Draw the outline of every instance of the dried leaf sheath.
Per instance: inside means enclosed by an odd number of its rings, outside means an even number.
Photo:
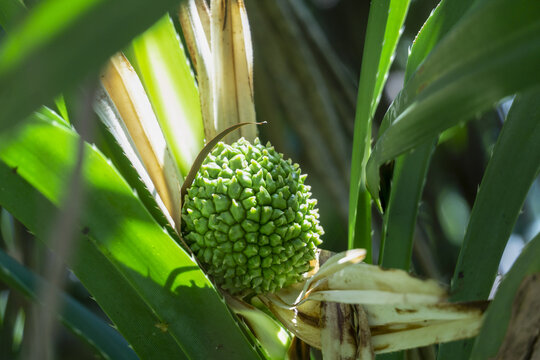
[[[101,78],[103,85],[114,104],[125,125],[141,159],[160,197],[176,225],[180,225],[180,188],[182,180],[180,173],[172,156],[142,85],[133,68],[122,54],[117,54],[111,58]]]
[[[367,360],[374,359],[375,355],[373,350],[369,325],[364,311],[361,305],[353,305],[331,302],[321,302],[321,318],[322,322],[321,335],[321,341],[323,356],[324,360]]]
[[[234,67],[236,90],[236,99],[238,110],[238,122],[255,122],[256,118],[254,102],[253,77],[253,54],[249,24],[244,2],[241,0],[232,0],[230,3],[232,26],[232,39],[234,59]],[[253,141],[257,135],[257,127],[245,127],[240,130],[243,137],[251,141]]]
[[[211,49],[214,67],[213,78],[213,95],[215,103],[215,122],[218,132],[239,122],[255,122],[255,113],[252,94],[251,67],[252,57],[248,60],[247,55],[251,55],[251,44],[246,42],[251,38],[244,39],[245,33],[249,33],[249,29],[243,29],[247,24],[247,17],[241,18],[241,11],[245,11],[242,0],[212,0],[210,8],[211,16]],[[232,134],[228,136],[227,142],[231,142],[240,136]]]
[[[204,126],[205,137],[207,140],[215,137],[217,133],[214,117],[213,84],[212,76],[213,72],[213,60],[210,49],[210,13],[205,1],[201,1],[189,0],[182,3],[179,12],[179,19],[190,56],[196,71]]]
[[[204,1],[192,0],[182,6],[179,13],[179,17],[192,59],[196,68],[205,125],[205,135],[207,139],[213,138],[217,133],[238,123],[256,121],[253,91],[253,58],[249,25],[243,1],[239,0],[214,0],[208,10]],[[256,128],[243,128],[240,133],[227,136],[226,142],[231,143],[242,136],[251,141],[255,139],[257,132]]]
[[[479,332],[487,302],[479,302],[455,304],[445,302],[447,295],[445,289],[433,281],[417,279],[402,270],[386,270],[376,266],[356,262],[363,254],[351,251],[333,256],[321,266],[318,272],[302,284],[297,284],[272,295],[260,296],[263,301],[276,316],[294,334],[312,346],[319,348],[324,344],[320,338],[326,323],[322,320],[329,310],[321,310],[327,300],[344,304],[361,304],[365,311],[371,334],[371,340],[375,353],[385,353],[471,337]],[[358,313],[349,312],[354,321],[359,322]]]

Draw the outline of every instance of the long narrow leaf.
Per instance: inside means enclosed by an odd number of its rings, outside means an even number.
[[[511,315],[512,303],[516,301],[515,296],[520,285],[525,276],[540,272],[540,239],[540,233],[523,249],[523,251],[503,280],[492,303],[487,311],[481,331],[476,340],[470,358],[471,360],[493,358],[496,356],[508,327]]]
[[[87,193],[87,200],[82,210],[81,230],[135,290],[160,321],[157,328],[169,333],[187,355],[205,358],[256,358],[257,354],[247,341],[212,285],[196,264],[152,218],[129,187],[101,154],[91,146],[86,145],[82,169],[82,173]],[[11,169],[15,168],[18,175],[46,197],[54,206],[58,205],[66,187],[66,175],[72,171],[75,161],[74,150],[79,140],[77,135],[70,130],[44,121],[35,121],[25,127],[4,146],[0,153],[0,160]]]
[[[431,139],[416,149],[410,154],[403,155],[397,159],[394,169],[390,196],[384,219],[384,236],[382,240],[380,265],[384,267],[394,267],[408,270],[412,255],[413,239],[419,204],[436,139]],[[405,77],[406,82],[433,48],[446,34],[473,3],[469,0],[449,1],[443,0],[428,19],[417,36],[412,46],[408,60]]]
[[[68,295],[62,293],[61,297],[62,305],[62,311],[59,316],[66,326],[101,353],[104,358],[117,359],[137,359],[137,357],[124,339],[110,326]],[[45,282],[36,275],[0,250],[0,279],[9,285],[34,301],[39,301],[37,289],[45,285]]]
[[[365,166],[370,153],[371,137],[371,122],[380,98],[383,86],[386,80],[395,49],[401,32],[401,27],[408,9],[409,1],[386,0],[382,1],[372,2],[370,11],[360,78],[355,121],[351,175],[351,182],[349,202],[349,249],[361,247],[368,249],[368,256],[366,261],[371,262],[371,199],[365,187]]]
[[[147,209],[158,223],[163,227],[168,228],[170,233],[174,233],[172,226],[172,219],[163,211],[165,208],[163,202],[158,202],[158,198],[154,196],[155,192],[150,179],[143,171],[142,165],[139,159],[138,163],[133,163],[130,158],[132,151],[126,150],[119,142],[118,134],[111,131],[110,125],[105,124],[103,120],[98,123],[96,131],[99,137],[99,147],[111,161],[131,187],[136,191],[138,196]],[[109,99],[102,99],[105,101],[100,105],[96,102],[94,105],[102,106],[102,110],[107,112],[107,114],[118,118],[108,120],[113,121],[121,121],[118,111],[113,111],[112,105]],[[111,106],[108,111],[109,104]]]
[[[213,85],[213,93],[212,97],[215,103],[214,119],[217,133],[240,122],[256,122],[253,88],[253,75],[252,71],[253,59],[250,31],[244,4],[242,0],[210,0],[210,29],[211,39],[210,43],[213,67],[212,81]],[[225,138],[225,142],[232,142],[238,139],[241,135],[251,141],[257,136],[256,128],[247,128],[231,134]]]
[[[378,169],[380,165],[409,150],[444,130],[463,121],[468,120],[476,114],[487,109],[502,98],[540,82],[540,73],[536,71],[540,57],[540,3],[533,0],[496,0],[483,2],[470,11],[433,51],[402,91],[389,110],[383,121],[382,132],[368,163],[367,173],[367,183],[372,196],[378,197],[379,178]]]
[[[158,22],[150,29],[134,41],[128,57],[142,81],[166,139],[167,143],[175,158],[178,166],[183,176],[187,174],[195,158],[204,145],[204,134],[200,100],[193,75],[173,24],[171,18],[167,15]]]
[[[139,152],[115,103],[104,87],[100,87],[97,92],[93,107],[95,112],[101,121],[98,131],[103,138],[102,141],[106,144],[99,144],[105,147],[111,155],[111,159],[116,161],[116,163],[123,162],[125,166],[118,166],[124,177],[134,189],[141,190],[141,186],[133,185],[134,180],[144,187],[145,195],[149,195],[153,199],[151,206],[157,208],[161,216],[166,216],[166,223],[170,225],[175,223],[160,196],[156,187],[144,165]],[[127,173],[126,167],[136,173],[135,179]],[[143,202],[144,197],[140,197]],[[145,204],[148,206],[148,200]]]
[[[468,301],[486,299],[493,284],[501,257],[530,187],[540,171],[540,91],[540,87],[516,97],[493,152],[493,156],[488,164],[473,207],[465,236],[452,281],[452,301]],[[472,341],[466,347],[461,344],[442,346],[439,358],[444,359],[466,358],[471,349]]]
[[[174,221],[176,228],[180,229],[180,216],[181,208],[180,189],[182,181],[178,168],[165,139],[147,96],[142,85],[133,68],[122,54],[117,54],[111,58],[106,69],[101,77],[101,82],[112,103],[110,107],[115,107],[118,111],[112,111],[113,115],[117,114],[122,118],[114,119],[107,119],[102,113],[102,121],[110,123],[116,120],[127,128],[128,136],[133,140],[134,146],[144,166],[139,172],[147,174],[156,190],[154,196],[162,201],[165,208],[164,213],[168,212]]]
[[[471,7],[477,1],[457,0],[452,1],[442,0],[437,6],[425,23],[415,39],[408,57],[405,78],[406,83],[433,49],[446,35]]]
[[[113,0],[109,1],[93,0],[44,0],[35,6],[22,23],[6,36],[0,47],[0,107],[2,111],[0,115],[0,131],[15,124],[42,104],[47,102],[63,90],[76,84],[86,76],[98,69],[106,59],[136,35],[152,24],[166,11],[176,4],[179,0],[158,0],[150,2],[143,0]]]
[[[434,141],[430,142],[419,147],[411,153],[397,159],[394,168],[391,191],[387,208],[384,219],[384,236],[381,242],[380,266],[390,268],[397,268],[409,271],[413,247],[413,240],[419,205],[434,147]]]
[[[196,71],[200,102],[204,128],[205,138],[210,139],[216,135],[216,129],[214,119],[214,110],[213,91],[212,86],[213,62],[210,50],[210,11],[206,2],[202,1],[189,0],[180,7],[178,16],[182,29],[182,33],[193,65]]]
[[[77,248],[77,257],[70,262],[70,266],[84,285],[94,297],[97,302],[140,357],[144,359],[185,358],[184,354],[170,335],[156,330],[155,324],[159,324],[159,320],[125,279],[97,249],[90,241],[88,237],[81,234]],[[19,177],[13,169],[0,162],[0,179],[4,186],[0,192],[0,204],[10,210],[12,214],[41,239],[47,239],[50,224],[58,213],[58,209],[33,187]],[[25,194],[22,202],[19,194]]]

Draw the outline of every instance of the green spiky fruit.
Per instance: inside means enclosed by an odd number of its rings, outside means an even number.
[[[184,237],[199,260],[218,284],[232,293],[236,293],[250,289],[257,293],[272,292],[302,280],[302,275],[310,269],[310,261],[314,259],[316,247],[321,243],[320,236],[323,232],[318,220],[318,211],[315,207],[316,200],[310,198],[310,187],[304,184],[306,175],[302,175],[298,165],[286,160],[269,145],[263,146],[257,139],[253,145],[243,138],[230,146],[220,142],[207,157],[201,166],[184,200],[182,212]]]

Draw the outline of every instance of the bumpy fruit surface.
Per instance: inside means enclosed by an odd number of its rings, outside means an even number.
[[[306,175],[301,175],[298,165],[284,159],[273,147],[261,145],[257,139],[253,145],[243,138],[230,146],[220,142],[206,158],[185,198],[182,212],[184,237],[199,260],[218,284],[232,293],[236,293],[250,289],[257,293],[272,292],[302,280],[302,275],[310,269],[310,261],[314,259],[316,247],[321,243],[320,236],[323,232],[318,220],[318,212],[315,199],[310,199],[310,187],[304,184]]]

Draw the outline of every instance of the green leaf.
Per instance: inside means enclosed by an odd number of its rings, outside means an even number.
[[[502,98],[540,82],[540,73],[537,69],[540,52],[540,3],[533,0],[495,0],[482,2],[468,13],[431,53],[393,103],[386,115],[381,128],[382,135],[378,139],[367,166],[367,185],[372,195],[377,199],[379,183],[378,167],[382,164],[426,141],[447,128],[470,119],[476,114],[486,110]]]
[[[9,251],[13,251],[16,245],[15,228],[14,220],[11,214],[4,208],[0,208],[0,239],[4,244],[5,248]]]
[[[18,309],[13,328],[13,340],[12,347],[13,351],[20,351],[21,345],[23,338],[26,319],[26,314],[23,308]]]
[[[491,358],[495,358],[503,340],[505,334],[507,330],[511,315],[512,304],[514,303],[516,293],[521,283],[526,276],[540,272],[540,263],[538,260],[540,257],[540,233],[523,249],[521,254],[514,264],[509,272],[505,276],[495,296],[486,313],[484,322],[480,333],[476,339],[470,358],[471,360]]]
[[[0,115],[0,131],[15,124],[41,105],[51,100],[62,91],[74,86],[89,74],[96,72],[106,59],[136,35],[148,27],[179,1],[175,0],[158,0],[150,2],[145,0],[44,0],[35,6],[20,25],[15,27],[3,40],[0,46]]]
[[[10,29],[14,25],[23,17],[26,12],[26,8],[23,3],[19,0],[4,0],[0,2],[0,26],[5,30]]]
[[[94,104],[94,110],[99,117],[101,121],[98,121],[97,131],[99,138],[98,146],[117,168],[122,176],[137,193],[139,198],[160,225],[169,229],[172,229],[170,220],[165,216],[164,211],[167,211],[163,203],[158,203],[154,195],[157,191],[139,155],[139,150],[136,150],[131,137],[115,105],[112,100],[103,89],[98,89],[97,94],[97,98]]]
[[[61,293],[62,311],[59,317],[66,326],[101,353],[104,358],[117,359],[136,359],[138,358],[122,337],[110,326],[68,295]],[[1,250],[0,251],[0,279],[5,283],[17,290],[27,297],[34,301],[40,302],[36,289],[45,286],[44,281]]]
[[[185,357],[174,340],[169,334],[156,331],[155,326],[159,321],[155,314],[150,310],[135,291],[101,253],[89,242],[87,237],[80,236],[77,248],[77,255],[79,259],[71,259],[70,265],[79,279],[94,297],[100,306],[114,323],[117,328],[128,341],[140,357],[146,359],[181,358]],[[17,218],[41,239],[47,239],[50,224],[54,221],[58,213],[57,209],[34,188],[16,176],[13,170],[0,161],[0,178],[7,188],[0,192],[0,203],[10,209]],[[25,194],[25,203],[21,202],[19,194]],[[123,294],[120,302],[116,294]],[[26,206],[32,204],[37,206]]]
[[[230,308],[238,315],[240,315],[251,330],[254,336],[261,345],[262,350],[265,354],[266,359],[270,360],[279,360],[288,358],[287,354],[291,344],[292,335],[286,331],[280,323],[276,319],[257,308],[246,303],[239,301],[235,298],[231,297],[227,297],[227,302]],[[261,301],[256,298],[255,301]]]
[[[178,358],[182,360],[185,356],[170,334],[156,331],[155,325],[160,321],[125,279],[89,240],[91,239],[81,233],[77,245],[77,253],[69,264],[77,276],[141,358],[148,359]],[[50,224],[54,223],[58,215],[58,209],[33,187],[16,175],[17,169],[11,168],[0,161],[0,178],[5,187],[0,190],[0,203],[11,211],[15,217],[36,234],[37,238],[48,239]],[[118,298],[117,294],[122,294],[122,299]],[[23,200],[19,194],[24,194]]]
[[[168,144],[172,151],[182,175],[186,176],[190,169],[193,162],[204,144],[204,133],[200,101],[198,92],[193,74],[171,19],[169,16],[165,16],[150,29],[133,41],[132,49],[128,55],[130,61],[136,70],[144,85]]]
[[[487,167],[474,204],[452,281],[451,290],[451,301],[473,301],[487,298],[496,275],[500,259],[531,185],[540,172],[540,102],[540,87],[535,88],[516,97],[508,115]],[[439,359],[467,358],[471,343],[469,340],[469,346],[462,346],[463,343],[446,345],[441,347]]]
[[[419,205],[434,147],[434,141],[417,148],[411,153],[397,159],[392,179],[392,186],[388,205],[383,222],[384,230],[384,235],[381,241],[380,266],[387,268],[397,268],[409,271],[413,247],[413,241]]]
[[[414,41],[408,58],[405,77],[405,82],[407,82],[432,50],[446,35],[463,16],[466,12],[475,2],[470,0],[442,0],[437,6],[422,27]]]
[[[409,0],[386,0],[372,2],[369,15],[360,77],[355,124],[353,147],[349,209],[349,248],[365,248],[367,252],[366,262],[371,262],[371,199],[365,188],[365,166],[369,156],[371,141],[371,122],[379,101],[399,37],[401,28],[409,6]]]
[[[125,278],[124,285],[128,285],[155,315],[158,321],[151,330],[170,334],[188,357],[217,358],[257,358],[257,354],[238,326],[221,298],[194,261],[154,220],[131,189],[104,157],[92,146],[85,144],[82,168],[82,176],[86,193],[82,211],[80,229],[85,240],[80,245],[94,245],[121,276]],[[18,213],[33,212],[32,216],[43,216],[36,208],[59,206],[68,184],[69,175],[76,165],[76,149],[80,140],[73,131],[63,126],[37,119],[33,120],[3,141],[8,143],[0,150],[2,184],[6,184],[0,193],[0,203],[19,218]],[[23,191],[15,191],[19,204],[13,200],[8,207],[4,202],[16,185],[28,184],[42,195],[33,207],[27,205],[38,198]],[[125,296],[133,296],[133,292],[122,293],[112,290],[106,295],[121,305],[128,300]],[[80,254],[77,261],[84,262],[84,255]],[[35,228],[27,224],[34,231],[44,230],[40,227]],[[96,264],[84,263],[89,268]],[[34,221],[27,214],[27,220]],[[129,314],[136,318],[138,314]],[[114,314],[109,314],[114,321]]]
[[[435,147],[436,137],[421,145],[410,154],[403,155],[396,159],[392,180],[392,187],[387,208],[385,212],[383,228],[383,237],[381,241],[381,257],[380,262],[381,266],[391,268],[399,268],[409,270],[412,255],[413,239],[419,205],[433,151]],[[449,1],[443,0],[437,7],[428,19],[417,36],[412,46],[408,60],[405,77],[406,83],[414,72],[431,51],[473,3],[469,0]]]

